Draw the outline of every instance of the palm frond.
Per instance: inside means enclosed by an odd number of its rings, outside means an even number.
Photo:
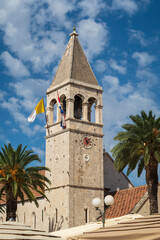
[[[134,115],[130,115],[131,120],[137,125],[135,126],[142,127],[143,127],[143,123],[144,124],[142,119],[139,115],[135,115],[134,117]]]
[[[144,111],[141,111],[141,115],[131,115],[130,118],[133,122],[132,124],[128,123],[121,126],[126,131],[120,131],[114,139],[119,142],[111,150],[112,154],[115,159],[114,167],[120,172],[126,167],[128,166],[127,174],[128,174],[138,166],[138,175],[139,177],[145,166],[149,164],[151,157],[151,153],[159,163],[160,161],[160,118],[155,119],[155,115],[153,115],[151,110],[147,115]]]
[[[141,111],[141,116],[143,120],[148,120],[148,118],[147,114],[143,111]],[[152,111],[150,111],[149,114],[149,118],[152,118]]]
[[[144,159],[143,156],[140,160],[139,164],[138,165],[138,176],[139,178],[144,168]]]
[[[158,150],[154,152],[154,156],[158,163],[160,163],[160,147]]]
[[[24,205],[24,195],[26,195],[29,201],[35,203],[38,208],[38,203],[35,196],[32,192],[36,191],[47,199],[45,195],[45,190],[49,188],[50,180],[40,172],[43,170],[50,171],[48,168],[41,166],[28,167],[28,163],[29,164],[34,161],[42,162],[38,155],[31,150],[26,150],[26,147],[22,148],[21,143],[15,151],[10,143],[4,146],[0,152],[0,182],[4,184],[0,191],[0,197],[5,191],[7,197],[6,201],[11,202],[8,198],[14,198],[14,202],[17,202],[17,198],[19,197]],[[13,211],[15,211],[15,207]]]

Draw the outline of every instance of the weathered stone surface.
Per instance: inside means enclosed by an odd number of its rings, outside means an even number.
[[[52,82],[51,86],[54,86],[63,82],[67,79],[72,79],[77,80],[81,82],[87,83],[98,86],[98,83],[90,66],[85,55],[77,37],[77,34],[71,34],[71,37],[58,68],[58,69]]]

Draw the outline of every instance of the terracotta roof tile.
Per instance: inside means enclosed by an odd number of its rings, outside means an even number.
[[[135,206],[140,200],[142,197],[147,191],[147,186],[145,185],[141,186],[128,189],[121,190],[116,192],[113,196],[114,196],[114,204],[107,209],[106,210],[105,217],[108,218],[113,218],[122,216],[130,213]]]

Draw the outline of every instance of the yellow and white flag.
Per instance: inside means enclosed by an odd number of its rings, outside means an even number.
[[[45,110],[43,98],[42,98],[35,108],[34,110],[28,118],[28,122],[33,122],[35,119],[37,114],[45,112]]]

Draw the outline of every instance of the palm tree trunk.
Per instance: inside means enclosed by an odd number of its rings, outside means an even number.
[[[150,215],[156,213],[158,213],[158,202],[157,198],[158,188],[158,172],[157,174],[158,168],[158,162],[153,158],[155,157],[151,157],[149,161],[149,164],[145,167],[146,171],[146,180],[148,189],[148,193],[150,206]]]
[[[7,184],[5,192],[6,196],[6,221],[13,220],[11,221],[16,221],[16,217],[17,205],[17,197],[14,197],[12,190],[12,188],[9,184],[8,186]]]

